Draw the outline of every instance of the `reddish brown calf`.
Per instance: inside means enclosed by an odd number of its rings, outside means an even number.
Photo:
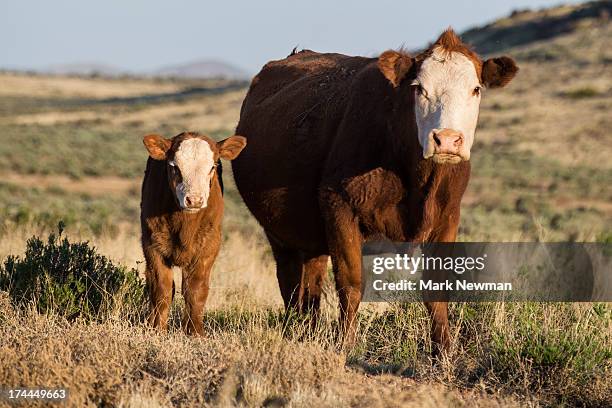
[[[194,133],[182,133],[169,140],[157,135],[146,135],[143,140],[150,156],[148,160],[142,187],[141,213],[142,245],[146,263],[146,276],[150,299],[150,311],[149,322],[153,327],[163,330],[167,327],[168,314],[174,292],[172,265],[182,268],[182,291],[186,306],[183,321],[183,328],[187,334],[202,334],[203,309],[208,295],[210,272],[220,249],[223,206],[221,168],[220,158],[232,161],[246,145],[246,139],[240,136],[234,136],[217,143],[208,137]]]

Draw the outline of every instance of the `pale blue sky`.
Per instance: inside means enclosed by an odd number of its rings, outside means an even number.
[[[100,62],[135,71],[156,69],[161,66],[205,58],[222,59],[254,73],[267,61],[286,56],[294,46],[322,51],[334,51],[348,54],[371,55],[403,44],[409,48],[416,48],[431,40],[449,25],[460,31],[505,15],[517,8],[537,8],[569,2],[561,0],[529,0],[399,1],[377,0],[362,1],[304,0],[298,2],[277,0],[241,1],[219,0],[214,2],[191,0],[160,1],[148,0],[109,0],[105,1],[69,0],[0,0],[0,68],[43,68],[48,65],[79,62]]]

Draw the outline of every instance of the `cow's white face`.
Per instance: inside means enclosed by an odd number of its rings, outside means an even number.
[[[478,118],[481,95],[481,87],[492,88],[500,88],[506,86],[515,76],[519,69],[512,58],[503,56],[482,61],[449,27],[428,50],[415,58],[402,51],[386,51],[378,56],[377,67],[393,88],[402,88],[402,83],[412,87],[416,93],[414,110],[418,132],[418,140],[422,149],[422,156],[437,163],[456,163],[469,160]]]
[[[415,99],[416,103],[415,110],[419,142],[423,150],[423,157],[427,159],[431,158],[438,163],[457,163],[463,160],[469,160],[479,113],[479,109],[481,97],[481,84],[473,61],[461,52],[448,52],[438,47],[433,49],[432,54],[423,61],[416,78],[413,82],[416,94]]]
[[[174,155],[173,160],[168,161],[170,182],[171,186],[173,186],[178,203],[183,210],[194,212],[206,207],[210,193],[211,179],[215,173],[215,167],[214,154],[208,142],[199,138],[189,138],[181,142]]]

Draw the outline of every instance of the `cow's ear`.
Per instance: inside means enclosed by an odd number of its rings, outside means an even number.
[[[414,62],[414,59],[405,53],[389,50],[381,54],[378,59],[378,68],[394,87],[398,86],[411,69]]]
[[[144,136],[143,141],[144,144],[149,153],[150,157],[156,160],[166,160],[166,154],[171,147],[172,143],[171,140],[166,139],[161,136],[154,134]]]
[[[235,135],[221,141],[216,144],[218,148],[220,157],[227,160],[231,160],[235,159],[246,145],[247,141],[245,137]]]
[[[509,57],[504,56],[501,57],[489,59],[484,62],[482,70],[482,83],[488,88],[494,88],[503,87],[509,83],[515,76],[519,69],[514,60]]]

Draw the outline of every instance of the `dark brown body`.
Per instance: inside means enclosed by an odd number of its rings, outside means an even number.
[[[218,177],[213,177],[207,207],[193,213],[181,211],[168,182],[168,167],[166,162],[149,158],[142,187],[141,217],[142,237],[142,245],[146,263],[146,275],[149,288],[151,307],[150,322],[155,328],[165,329],[167,325],[168,315],[173,296],[173,280],[172,265],[182,268],[182,292],[185,300],[186,308],[183,326],[187,333],[202,333],[202,316],[209,289],[210,272],[220,249],[221,237],[221,225],[224,207],[220,182],[220,167],[216,171]]]
[[[458,164],[437,164],[422,158],[414,114],[414,90],[408,86],[394,87],[380,71],[376,59],[303,51],[282,60],[268,63],[254,79],[242,107],[237,133],[247,138],[249,144],[232,166],[236,184],[246,204],[264,228],[274,253],[282,296],[287,307],[318,308],[322,282],[326,273],[328,256],[332,259],[344,327],[349,337],[353,335],[355,317],[361,298],[361,246],[364,240],[382,236],[395,241],[454,241],[457,234],[461,198],[467,186],[470,173],[469,161]],[[433,341],[448,346],[447,303],[429,303],[428,308],[433,318]]]

